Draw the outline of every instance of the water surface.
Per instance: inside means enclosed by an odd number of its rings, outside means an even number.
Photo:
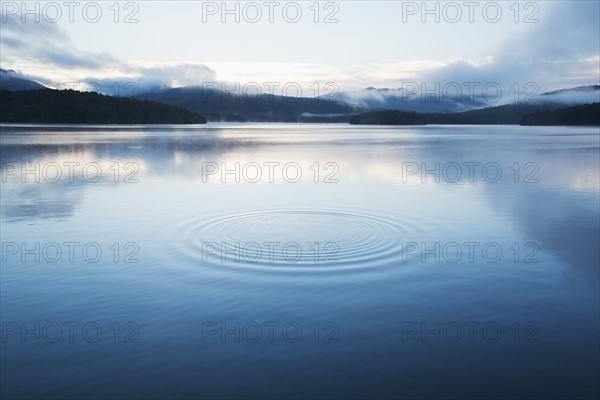
[[[2,323],[1,390],[3,398],[122,398],[470,398],[596,398],[599,394],[599,267],[600,149],[598,128],[484,126],[365,127],[341,125],[211,124],[204,126],[2,126],[0,139],[2,168],[1,210],[2,250],[0,305]]]

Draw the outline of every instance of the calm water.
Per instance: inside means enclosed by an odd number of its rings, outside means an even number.
[[[596,398],[599,394],[599,264],[600,152],[598,128],[478,126],[356,127],[341,125],[222,125],[145,127],[3,126],[1,130],[2,187],[1,200],[2,259],[0,289],[2,330],[1,395],[8,398],[264,398],[496,398],[519,397],[556,398]]]

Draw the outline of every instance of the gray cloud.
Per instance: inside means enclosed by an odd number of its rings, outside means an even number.
[[[523,34],[510,36],[494,55],[494,62],[480,66],[476,66],[463,62],[456,62],[426,74],[423,79],[427,82],[478,82],[482,83],[496,82],[506,89],[517,81],[522,85],[528,82],[535,82],[546,89],[551,90],[564,86],[565,77],[571,77],[573,86],[599,83],[597,74],[598,66],[595,67],[596,77],[590,82],[589,64],[585,64],[582,59],[598,56],[600,52],[600,30],[598,19],[600,12],[600,3],[595,1],[589,2],[574,1],[567,3],[554,3],[546,18],[540,19],[539,23],[531,25],[530,30]]]
[[[551,8],[545,17],[540,17],[539,23],[529,25],[527,31],[511,37],[500,47],[490,51],[495,61],[482,65],[476,66],[464,61],[454,62],[442,67],[425,72],[412,80],[427,83],[427,87],[435,87],[436,82],[444,83],[456,82],[460,84],[467,82],[478,82],[482,84],[496,82],[503,88],[507,101],[512,100],[513,92],[507,89],[516,81],[521,87],[528,82],[536,82],[540,87],[540,92],[567,87],[599,83],[597,62],[581,60],[587,58],[598,57],[600,46],[598,16],[600,12],[598,1],[575,1],[566,3],[544,3]],[[56,25],[44,21],[24,24],[14,16],[6,15],[7,21],[2,24],[0,42],[2,49],[2,59],[25,58],[67,71],[76,68],[85,68],[99,73],[90,72],[82,81],[97,83],[109,93],[111,85],[117,82],[121,85],[134,82],[140,92],[176,85],[183,86],[215,81],[216,73],[205,65],[188,63],[181,63],[162,65],[135,65],[121,60],[107,53],[92,53],[75,49],[68,35]],[[377,101],[373,97],[398,97],[398,93],[379,93],[368,90],[349,97],[359,105],[364,97],[364,101]],[[101,71],[115,71],[114,76],[99,78]],[[48,83],[48,78],[36,77],[35,80]],[[17,65],[6,65],[3,67],[18,69]],[[352,75],[344,78],[352,80]],[[401,87],[402,81],[396,86]]]
[[[150,67],[136,67],[128,66],[128,72],[137,74],[135,78],[120,76],[116,76],[98,79],[97,77],[89,76],[84,78],[83,81],[89,84],[92,90],[101,92],[105,94],[127,96],[150,91],[162,89],[174,86],[192,86],[199,85],[203,82],[210,82],[214,81],[216,75],[215,71],[202,64],[178,63],[180,64],[154,66]],[[118,89],[118,93],[114,92]]]
[[[53,66],[65,68],[102,68],[119,62],[116,58],[107,53],[93,53],[82,51],[75,51],[68,35],[57,26],[42,20],[38,23],[23,23],[14,15],[3,15],[2,34],[0,38],[0,43],[3,53],[15,53],[22,57],[27,57]]]
[[[589,89],[539,96],[546,91],[600,83],[598,58],[600,54],[600,25],[598,21],[600,2],[573,1],[557,3],[545,3],[545,7],[552,7],[545,17],[541,17],[538,23],[530,25],[526,31],[511,36],[498,48],[485,56],[493,56],[493,61],[478,65],[463,61],[452,62],[442,67],[429,70],[410,80],[398,80],[397,88],[381,90],[364,90],[341,93],[337,98],[356,106],[367,106],[399,108],[418,110],[419,103],[423,103],[422,96],[426,90],[431,90],[447,100],[455,95],[455,91],[444,92],[443,87],[457,85],[465,99],[454,100],[452,112],[503,104],[517,101],[534,100],[560,102],[572,104],[590,103],[600,101],[600,91]],[[415,84],[418,88],[412,105],[406,99],[411,97],[401,89]],[[497,91],[498,86],[501,90],[501,97],[496,97]],[[489,85],[490,90],[485,93],[484,86]],[[442,105],[450,110],[449,105]],[[428,100],[430,106],[435,104]]]
[[[0,44],[4,56],[17,56],[21,58],[28,58],[47,65],[60,68],[66,71],[77,68],[82,68],[99,71],[99,75],[104,68],[121,72],[115,76],[109,77],[88,76],[82,79],[80,83],[89,83],[91,88],[98,87],[102,93],[114,94],[117,87],[121,89],[121,95],[131,94],[132,87],[137,93],[153,89],[168,87],[175,84],[184,85],[198,85],[205,81],[214,81],[216,75],[215,71],[202,64],[180,63],[153,66],[139,66],[121,60],[106,52],[94,53],[78,50],[73,46],[69,36],[56,25],[42,20],[38,23],[22,23],[19,18],[13,15],[6,15],[1,29]],[[52,86],[62,88],[66,83],[59,84],[50,77],[36,76],[21,74],[25,77]],[[18,69],[13,66],[4,66],[8,68]]]
[[[564,60],[580,58],[599,54],[600,40],[600,30],[598,18],[600,13],[600,3],[596,1],[570,1],[556,3],[546,18],[540,20],[529,33],[523,36],[514,36],[508,40],[502,50],[501,55],[509,62],[523,63],[528,61],[534,63],[555,60]]]
[[[596,102],[600,102],[600,90],[595,90],[591,87],[585,87],[577,90],[567,91],[559,91],[545,94],[539,98],[548,101],[557,102],[571,104],[583,104]]]

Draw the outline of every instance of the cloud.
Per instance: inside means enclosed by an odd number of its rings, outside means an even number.
[[[508,88],[516,82],[522,87],[528,82],[535,82],[544,90],[553,90],[569,86],[599,84],[600,66],[598,56],[600,52],[600,28],[598,22],[600,11],[600,2],[562,2],[553,4],[552,8],[546,16],[524,33],[513,34],[495,52],[489,62],[481,64],[465,61],[452,62],[423,76],[426,82],[478,82],[482,84],[496,82],[504,88]]]
[[[600,90],[589,86],[580,88],[575,90],[563,91],[564,90],[545,94],[539,97],[540,100],[572,104],[585,104],[597,102],[600,102]]]
[[[132,87],[138,92],[173,86],[198,85],[205,81],[214,81],[216,72],[205,65],[197,63],[169,63],[157,64],[140,61],[123,61],[106,52],[87,52],[75,48],[68,34],[55,25],[42,20],[38,23],[22,23],[20,19],[13,15],[4,15],[0,38],[0,47],[2,51],[1,63],[4,68],[18,69],[22,75],[55,88],[64,88],[71,87],[81,89],[88,83],[92,89],[97,88],[101,93],[114,94],[116,89],[128,85],[123,92],[131,94]]]
[[[43,21],[36,23],[24,23],[14,15],[3,15],[2,34],[0,38],[0,44],[3,53],[16,53],[21,57],[33,58],[38,62],[62,68],[90,68],[99,69],[119,62],[116,58],[107,53],[93,53],[82,51],[75,51],[69,36],[56,25]]]
[[[542,92],[600,83],[600,30],[598,22],[600,3],[596,2],[547,3],[551,8],[546,16],[527,30],[511,36],[490,54],[475,60],[451,60],[430,68],[423,68],[416,76],[399,78],[390,90],[364,90],[343,93],[339,98],[355,106],[367,106],[390,107],[394,104],[401,108],[412,109],[406,101],[407,93],[401,89],[417,84],[419,97],[430,90],[445,98],[444,86],[460,86],[461,94],[470,101],[455,101],[455,111],[466,109],[505,104],[510,102],[535,99],[576,104],[598,101],[600,91],[594,90],[539,96]],[[454,96],[456,91],[450,91],[446,99]]]
[[[142,65],[135,63],[131,63],[127,65],[127,75],[116,75],[100,78],[96,76],[85,76],[82,81],[88,83],[96,91],[111,95],[116,94],[114,90],[119,90],[119,95],[130,95],[135,94],[172,87],[189,86],[198,86],[205,82],[210,82],[214,81],[216,75],[215,71],[203,64],[185,63],[178,63],[155,65]]]
[[[532,81],[539,85],[539,93],[563,88],[600,83],[600,61],[599,2],[544,2],[549,12],[539,16],[539,23],[531,24],[511,36],[501,45],[490,49],[488,54],[482,54],[480,59],[436,59],[434,55],[425,60],[391,58],[386,62],[349,65],[338,64],[334,65],[283,62],[216,62],[208,64],[187,62],[157,63],[140,60],[121,60],[106,52],[92,52],[75,49],[68,34],[58,26],[42,20],[38,23],[23,23],[12,15],[2,16],[8,20],[1,25],[0,45],[1,49],[0,63],[7,69],[16,69],[29,75],[42,82],[94,82],[110,94],[116,81],[121,86],[133,81],[140,92],[163,87],[197,85],[207,82],[259,83],[272,82],[286,83],[297,82],[301,85],[305,96],[314,96],[314,83],[318,81],[321,91],[318,95],[324,95],[324,83],[335,82],[340,91],[359,90],[369,86],[399,88],[406,82],[426,83],[428,88],[435,87],[435,82],[446,83],[456,82],[466,89],[465,82],[479,82],[480,88],[475,97],[482,97],[481,87],[488,83],[498,83],[503,89],[504,98],[495,104],[513,100],[515,92],[509,88],[517,81],[522,95],[527,95],[525,84]],[[398,93],[375,93],[364,90],[351,96],[358,105],[362,100],[375,101],[374,96],[393,97]]]
[[[521,63],[525,62],[536,63],[555,60],[574,60],[589,56],[598,55],[600,44],[600,27],[598,21],[598,17],[600,13],[600,3],[596,1],[575,1],[571,2],[556,2],[547,17],[539,21],[528,34],[521,36],[517,35],[512,37],[507,41],[502,49],[502,56],[506,58],[508,62],[514,62]]]

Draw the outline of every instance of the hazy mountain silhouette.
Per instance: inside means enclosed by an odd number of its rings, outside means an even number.
[[[421,94],[422,89],[417,89],[417,94],[411,93],[410,89],[406,90],[402,88],[395,89],[383,88],[378,89],[370,87],[359,91],[338,93],[334,97],[339,101],[356,107],[385,110],[396,110],[435,113],[454,113],[486,108],[494,105],[485,99],[480,97],[466,95],[462,95],[458,98],[452,98],[453,94],[449,90],[446,94],[440,89],[436,92],[437,97],[433,94]],[[527,99],[526,103],[562,103],[572,105],[600,102],[600,85],[589,85],[539,94]]]
[[[325,98],[291,97],[262,94],[255,97],[238,95],[230,92],[208,91],[201,87],[187,87],[167,89],[139,94],[134,98],[152,100],[161,103],[183,107],[206,116],[211,121],[302,122],[348,122],[351,116],[372,111],[394,110],[441,114],[430,116],[430,121],[457,121],[455,123],[465,123],[518,124],[525,115],[538,111],[542,111],[577,104],[592,103],[595,97],[600,95],[600,86],[586,86],[541,94],[524,103],[516,103],[495,107],[485,107],[489,104],[482,99],[472,98],[464,96],[456,100],[430,96],[423,98],[419,95],[404,95],[402,89],[383,89],[369,88],[355,92],[344,92]],[[450,118],[445,114],[458,114]]]
[[[346,122],[352,115],[365,110],[341,103],[320,98],[296,97],[291,97],[263,94],[252,96],[237,95],[233,93],[220,91],[216,92],[199,87],[182,87],[144,93],[135,96],[136,99],[150,100],[170,105],[183,107],[191,111],[199,113],[214,121],[299,122],[315,121]]]
[[[431,94],[422,96],[421,93],[415,94],[401,88],[396,89],[384,88],[376,88],[371,87],[358,91],[337,93],[333,97],[342,103],[361,108],[398,110],[422,112],[459,112],[479,108],[483,108],[489,105],[486,101],[466,95],[461,95],[459,98],[453,99],[450,94],[442,96],[438,90],[437,95]]]
[[[583,105],[600,101],[600,85],[590,85],[544,93],[534,97],[528,102],[515,103],[460,112],[421,112],[417,120],[429,124],[475,124],[492,125],[509,124],[513,125],[523,123],[529,125],[597,125],[595,116],[596,108]],[[350,123],[357,124],[389,124],[394,120],[399,126],[406,122],[406,111],[412,111],[410,108],[401,110],[386,110],[361,114],[352,118]],[[579,105],[573,107],[573,103]]]
[[[28,79],[22,75],[13,70],[5,70],[0,68],[0,90],[17,91],[26,90],[45,89],[45,86],[35,81]]]
[[[1,69],[0,75],[3,92],[3,106],[10,107],[2,113],[2,122],[76,122],[91,121],[109,123],[186,123],[198,123],[204,121],[203,117],[211,121],[255,122],[349,122],[356,124],[517,124],[522,122],[529,124],[555,121],[576,120],[589,121],[580,115],[591,111],[587,108],[582,108],[567,114],[546,114],[536,117],[524,117],[582,104],[600,102],[600,85],[594,85],[558,90],[537,95],[528,102],[516,103],[493,107],[485,107],[486,101],[462,97],[455,101],[439,98],[404,95],[402,89],[384,89],[368,88],[361,91],[340,93],[326,98],[290,97],[265,94],[243,96],[230,92],[207,90],[201,87],[186,87],[162,89],[135,95],[132,99],[116,98],[95,94],[70,91],[69,100],[63,94],[55,95],[49,94],[58,91],[47,89],[42,85],[14,71]],[[6,93],[33,89],[44,89],[44,95],[35,99],[31,94],[20,96],[10,96]],[[102,105],[103,109],[95,111],[91,108],[90,99]],[[157,108],[159,104],[176,108]],[[72,99],[80,99],[82,103],[78,104]],[[54,99],[58,103],[50,104],[50,99]],[[152,115],[148,110],[154,110],[156,114]]]
[[[600,102],[600,85],[590,85],[586,86],[582,86],[568,89],[563,89],[544,93],[537,97],[536,100],[542,102],[556,102],[571,105],[591,104],[592,103]]]

